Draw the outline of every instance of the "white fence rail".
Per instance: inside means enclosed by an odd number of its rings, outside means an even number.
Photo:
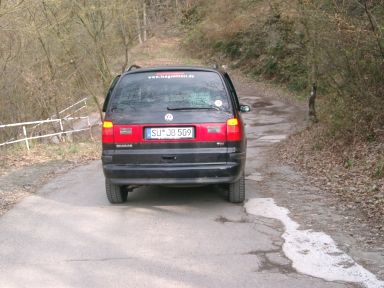
[[[84,98],[82,99],[70,106],[58,112],[58,114],[59,118],[64,119],[65,119],[86,108],[87,108],[87,98]],[[75,107],[75,108],[78,106],[80,106],[80,107],[71,113],[63,117],[61,115],[65,112]],[[53,115],[49,118],[45,120],[48,120],[57,119],[57,115]],[[38,123],[37,125],[32,128],[34,128],[38,127],[40,125],[44,123]],[[81,103],[81,106],[80,105]]]
[[[91,126],[89,116],[71,117],[76,113],[87,108],[87,98],[83,99],[57,113],[60,117],[65,112],[67,112],[65,116],[61,118],[57,119],[57,116],[53,116],[46,120],[35,121],[16,123],[10,124],[0,125],[0,129],[12,127],[22,127],[22,132],[23,138],[18,139],[14,139],[1,143],[0,142],[0,147],[3,146],[23,142],[25,142],[27,149],[30,150],[30,145],[29,141],[32,140],[42,138],[53,137],[57,136],[61,139],[62,135],[83,131],[91,129]],[[50,131],[43,135],[39,135],[33,136],[32,134],[28,137],[27,127],[33,131],[35,131],[37,127],[47,123],[58,124],[58,132],[54,132]],[[75,128],[69,129],[65,129],[63,124],[70,121],[80,120],[85,119],[87,120],[87,124],[82,127]],[[73,108],[76,109],[68,114],[68,111]]]

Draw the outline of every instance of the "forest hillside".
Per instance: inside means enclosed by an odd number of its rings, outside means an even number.
[[[211,62],[226,64],[231,68],[238,68],[256,79],[282,84],[298,96],[307,97],[314,83],[318,88],[318,119],[326,125],[324,135],[329,139],[340,141],[347,145],[359,141],[374,141],[383,135],[384,112],[384,66],[384,1],[360,0],[339,1],[285,0],[219,0],[144,0],[85,1],[41,0],[0,1],[0,76],[1,94],[0,101],[1,123],[11,123],[36,119],[46,119],[67,104],[89,95],[97,102],[101,101],[113,77],[135,62],[130,56],[131,48],[155,35],[166,36],[176,32],[184,41],[184,47],[189,54]]]

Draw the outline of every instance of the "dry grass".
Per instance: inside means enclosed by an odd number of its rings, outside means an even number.
[[[48,144],[36,144],[32,146],[30,151],[27,150],[25,146],[19,145],[3,148],[0,154],[0,175],[4,174],[10,170],[41,163],[47,162],[53,160],[64,160],[73,162],[75,164],[85,163],[91,160],[100,159],[101,151],[101,143],[98,141],[86,141],[88,142],[72,143]]]

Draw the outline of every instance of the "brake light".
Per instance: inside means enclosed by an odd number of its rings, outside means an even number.
[[[114,141],[114,129],[113,122],[105,120],[104,122],[103,120],[102,133],[102,143],[113,143]]]
[[[240,141],[242,138],[242,127],[241,123],[238,118],[232,118],[227,120],[227,140],[230,141]]]

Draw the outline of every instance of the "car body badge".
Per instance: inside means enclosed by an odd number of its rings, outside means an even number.
[[[172,121],[173,121],[173,115],[169,113],[165,115],[165,120],[169,122]]]

